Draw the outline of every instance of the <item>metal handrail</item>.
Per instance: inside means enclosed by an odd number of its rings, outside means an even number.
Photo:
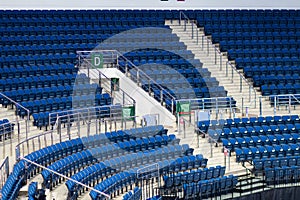
[[[0,166],[0,194],[2,189],[4,185],[4,184],[6,181],[9,175],[9,160],[7,155],[6,158],[5,158]],[[5,177],[4,175],[5,173]]]
[[[16,161],[18,161],[18,160],[21,155],[19,154],[21,154],[20,150],[20,146],[26,143],[27,143],[27,146],[29,141],[35,139],[35,138],[39,138],[43,136],[45,137],[45,136],[49,134],[53,134],[54,130],[53,132],[53,130],[51,130],[35,135],[31,136],[18,143],[15,148]],[[51,137],[51,145],[53,145],[53,135]],[[23,150],[23,157],[24,155],[24,148]]]
[[[256,108],[256,91],[250,82],[233,66],[231,62],[227,61],[226,64],[226,78],[228,75],[228,64],[232,69],[232,82],[233,80],[233,71],[234,71],[239,75],[240,79],[240,92],[242,92],[242,81],[243,79],[248,86],[249,88],[249,101],[252,105],[253,102],[251,102],[251,90],[255,91],[254,92],[254,107]],[[204,39],[204,37],[206,41],[208,46],[207,48],[209,48],[209,45],[212,45],[215,51],[215,64],[217,64],[217,53],[220,57],[220,70],[222,70],[222,52],[213,44],[211,40],[210,40],[206,37],[202,36],[202,40]],[[197,26],[195,22],[195,20],[190,20],[181,10],[180,13],[179,23],[181,26],[181,23],[182,17],[185,21],[185,26],[184,30],[186,31],[186,21],[187,21],[192,23],[192,40],[194,37],[194,24]],[[197,45],[199,40],[198,38],[199,32],[197,28],[196,27],[197,41]],[[203,40],[202,43],[202,49],[204,49],[204,45]],[[208,52],[209,54],[209,49]]]
[[[118,106],[116,105],[105,105],[103,106],[97,106],[85,108],[71,109],[72,110],[61,111],[49,113],[49,125],[51,125],[51,117],[53,116],[58,117],[60,113],[66,113],[68,114],[64,115],[65,117],[69,115],[76,114],[92,110],[94,110],[102,108],[110,108]]]
[[[119,56],[124,59],[125,59],[125,61],[133,66],[135,70],[136,68],[137,72],[142,73],[149,81],[150,82],[156,86],[162,91],[170,97],[171,97],[172,101],[172,103],[177,99],[172,95],[159,84],[144,72],[141,70],[136,66],[129,60],[123,55],[119,52],[117,50],[118,56]],[[172,114],[173,112],[173,105],[172,107]]]
[[[16,107],[21,107],[23,109],[27,112],[26,127],[26,133],[25,131],[26,137],[26,138],[28,137],[30,122],[29,124],[30,116],[30,110],[18,103],[10,98],[4,94],[0,92],[0,95],[5,98],[7,99],[15,105],[16,109],[18,108]],[[19,119],[15,120],[18,121],[18,120]]]
[[[41,169],[46,170],[52,173],[64,178],[65,179],[73,182],[86,188],[98,193],[103,196],[104,196],[109,199],[111,199],[109,195],[94,188],[84,184],[76,180],[64,175],[57,172],[44,166],[30,160],[24,157],[20,157],[20,159],[21,159],[40,168],[43,168]]]
[[[98,53],[105,52],[115,52],[116,54],[116,58],[118,63],[120,58],[124,59],[125,62],[131,65],[131,67],[137,71],[138,76],[140,76],[142,75],[146,77],[148,81],[155,85],[161,92],[161,98],[162,100],[162,95],[168,95],[172,101],[172,113],[174,113],[173,106],[176,99],[173,95],[172,95],[165,89],[159,84],[144,72],[140,69],[134,64],[129,60],[122,54],[119,51],[115,50],[97,50],[93,51],[77,51],[77,54],[84,53],[89,53],[96,52],[94,53],[100,52]],[[103,73],[104,77],[107,77],[104,75]],[[89,64],[91,65],[90,61]],[[98,71],[102,74],[99,70]],[[127,94],[126,92],[123,93]],[[126,72],[128,71],[127,69]],[[130,97],[129,94],[128,96]],[[126,67],[128,67],[127,65]]]
[[[109,79],[106,75],[102,73],[99,69],[94,67],[92,64],[92,63],[89,62],[89,60],[84,60],[87,61],[89,63],[88,70],[88,74],[89,72],[89,68],[92,67],[92,68],[97,70],[101,76],[106,77],[104,78]],[[79,60],[81,55],[83,55],[80,53],[84,53],[99,52],[104,52],[103,50],[97,50],[95,51],[78,51],[75,53],[79,54]],[[120,90],[127,96],[131,99],[134,105],[135,105],[136,102],[135,101],[132,97],[123,90],[118,86],[119,91]],[[121,54],[115,50],[105,50],[105,52],[111,52],[112,53],[112,57],[114,52]],[[79,64],[80,66],[80,63]]]

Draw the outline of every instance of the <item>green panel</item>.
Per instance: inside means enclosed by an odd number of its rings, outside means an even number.
[[[176,112],[180,114],[178,115],[189,115],[191,110],[190,102],[178,102],[176,105]]]
[[[91,62],[94,67],[97,68],[103,68],[103,54],[99,53],[94,53],[91,58],[92,58]]]
[[[129,121],[134,121],[135,117],[134,119],[135,113],[135,107],[133,106],[129,106],[127,107],[123,107],[122,110],[122,116],[124,120]]]

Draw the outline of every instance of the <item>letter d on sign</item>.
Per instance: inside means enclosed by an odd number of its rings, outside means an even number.
[[[98,54],[94,54],[92,55],[92,59],[91,62],[92,60],[92,65],[96,68],[103,68],[103,54],[96,53]]]

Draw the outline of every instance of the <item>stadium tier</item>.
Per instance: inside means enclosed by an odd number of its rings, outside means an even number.
[[[49,118],[50,113],[57,113],[57,117],[72,114],[75,109],[95,107],[97,120],[112,117],[109,113],[111,106],[120,107],[114,101],[113,94],[103,88],[99,77],[99,84],[79,70],[78,51],[105,50],[118,51],[128,61],[120,60],[115,67],[122,72],[155,99],[168,109],[173,115],[177,113],[176,100],[188,100],[192,108],[213,111],[222,108],[237,108],[237,102],[224,87],[221,80],[204,65],[204,59],[198,59],[182,40],[167,24],[176,21],[187,23],[196,23],[197,28],[203,30],[205,35],[235,67],[263,96],[280,95],[291,105],[299,104],[300,90],[300,33],[300,10],[277,10],[272,10],[23,10],[0,10],[0,103],[4,108],[13,107],[16,115],[33,119],[33,125],[39,128],[53,126],[56,120]],[[66,188],[67,199],[76,200],[86,192],[90,199],[99,200],[107,198],[100,193],[115,198],[122,194],[124,200],[134,200],[143,198],[143,179],[155,178],[159,195],[153,194],[152,199],[164,199],[164,197],[187,199],[219,198],[219,196],[240,191],[236,188],[243,181],[240,176],[225,172],[226,167],[220,162],[215,166],[208,166],[208,159],[200,153],[195,155],[191,144],[181,144],[178,135],[171,134],[161,125],[100,133],[68,140],[34,150],[17,161],[1,189],[1,200],[13,200],[18,198],[20,190],[28,182],[28,199],[45,198],[45,189],[53,190],[63,181]],[[208,135],[208,143],[221,143],[225,161],[227,154],[235,156],[237,162],[256,177],[262,177],[267,186],[300,182],[300,124],[298,115],[276,116],[250,117],[199,121],[195,126],[197,134]],[[5,140],[10,139],[14,131],[14,123],[5,119],[0,121],[0,139],[5,145]],[[41,184],[32,179],[38,175],[42,176]],[[272,106],[279,98],[269,97]],[[294,94],[293,100],[283,95]],[[147,77],[140,77],[139,71],[145,73]],[[73,123],[76,119],[69,117],[69,124]],[[47,166],[42,171],[37,165]],[[62,123],[66,122],[67,118],[62,118]],[[33,164],[24,160],[28,160],[37,164]],[[68,181],[62,176],[69,177]]]

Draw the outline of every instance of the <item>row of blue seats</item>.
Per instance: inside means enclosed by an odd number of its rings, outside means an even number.
[[[298,115],[284,115],[282,116],[276,115],[274,116],[267,116],[253,117],[233,118],[214,120],[210,120],[198,121],[197,124],[198,127],[211,127],[212,129],[221,128],[241,127],[252,126],[259,126],[266,125],[271,126],[269,125],[288,124],[294,124],[299,123],[300,119]]]
[[[300,75],[295,73],[296,74],[276,75],[269,75],[253,76],[253,81],[255,81],[255,85],[256,87],[259,86],[266,84],[299,84],[300,82],[298,79],[300,79]]]
[[[75,74],[78,72],[78,68],[75,68],[74,65],[70,64],[71,65],[64,64],[60,64],[62,65],[57,65],[37,66],[26,66],[20,67],[22,66],[14,67],[9,67],[0,68],[0,79],[4,79],[9,78],[9,79],[16,78],[25,78],[31,76],[45,76],[50,75],[69,74]]]
[[[19,43],[21,46],[15,49],[21,51],[22,49],[26,51],[26,45],[31,44],[41,45],[34,48],[32,51],[43,50],[47,50],[47,46],[49,50],[49,45],[44,45],[42,44],[52,43],[56,44],[58,40],[63,42],[61,43],[71,43],[72,40],[77,41],[74,43],[95,43],[100,40],[107,39],[97,35],[100,34],[83,35],[76,34],[72,35],[61,35],[53,36],[55,35],[47,36],[31,36],[3,37],[3,39],[0,43],[2,45],[13,45]],[[171,33],[159,33],[155,34],[147,33],[129,33],[125,34],[122,34],[122,38],[117,36],[108,40],[115,43],[118,42],[122,43],[124,42],[128,43],[129,42],[169,42],[178,41],[179,39],[177,36]],[[55,47],[61,47],[58,45],[52,45]]]
[[[223,40],[222,38],[226,39],[226,40],[230,38],[232,39],[236,39],[240,38],[244,40],[249,40],[253,39],[256,40],[260,38],[263,39],[267,38],[272,39],[279,39],[277,40],[284,39],[291,39],[294,37],[298,37],[299,35],[299,33],[291,30],[286,29],[288,30],[280,32],[274,31],[269,32],[265,31],[260,31],[256,32],[256,33],[252,31],[248,32],[244,31],[240,32],[232,31],[234,32],[226,32],[226,30],[225,30],[221,32],[216,32],[212,34],[212,37],[216,37],[214,38],[217,39]]]
[[[271,168],[289,166],[289,167],[296,166],[300,166],[300,157],[298,156],[288,156],[290,157],[275,158],[271,158],[255,159],[252,161],[254,170],[263,170],[266,168]]]
[[[42,27],[49,26],[47,27],[66,26],[87,26],[87,25],[91,26],[96,25],[101,27],[102,26],[108,27],[113,26],[117,27],[132,26],[142,27],[157,26],[165,26],[164,19],[144,18],[123,18],[124,21],[116,20],[105,20],[99,21],[95,19],[94,20],[86,21],[80,21],[76,20],[72,21],[68,20],[64,21],[57,21],[55,20],[47,22],[30,22],[30,20],[23,20],[23,22],[17,21],[18,22],[8,21],[7,23],[3,22],[1,23],[3,28],[27,27],[36,27],[34,26]]]
[[[88,165],[94,164],[101,161],[114,160],[110,162],[113,163],[117,166],[105,166],[110,167],[117,171],[117,167],[124,168],[130,163],[136,167],[138,158],[140,162],[148,163],[148,161],[161,157],[163,155],[160,155],[161,151],[158,151],[157,147],[162,145],[161,143],[154,146],[149,146],[148,151],[144,151],[140,154],[136,154],[139,150],[136,144],[130,144],[127,149],[122,147],[125,142],[121,142],[113,145],[108,145],[90,149],[84,151],[78,152],[69,156],[59,160],[47,167],[50,169],[58,172],[66,176],[70,176],[76,171],[84,168]],[[52,175],[48,170],[43,170],[42,175],[44,180],[43,183],[48,189],[51,183],[54,187],[57,182],[61,177],[56,175]],[[172,150],[169,145],[167,149]],[[133,151],[129,150],[133,149]]]
[[[85,74],[59,74],[61,75],[35,76],[23,78],[1,79],[0,80],[0,92],[15,90],[38,88],[52,87],[61,86],[74,85],[74,83],[81,84],[89,84],[89,80]]]
[[[147,74],[149,76],[156,81],[159,81],[156,79],[162,79],[162,81],[169,80],[175,80],[180,78],[186,82],[203,84],[207,83],[208,86],[211,83],[218,83],[218,82],[215,77],[210,77],[211,73],[209,72],[207,68],[203,68],[199,69],[191,68],[192,65],[184,69],[185,68],[181,66],[177,68],[176,65],[168,64],[163,64],[168,66],[172,69],[150,69],[150,67],[142,71]],[[130,70],[130,73],[134,76],[136,76],[136,71],[134,70]],[[187,62],[186,65],[190,65]],[[143,79],[143,75],[139,75],[142,77]],[[213,86],[218,86],[218,84],[217,84]],[[151,63],[146,63],[149,64]]]
[[[300,74],[300,70],[298,66],[293,66],[288,65],[284,66],[248,66],[244,67],[244,73],[246,78],[251,78],[256,75],[258,76],[274,75],[278,76],[279,75],[285,75]]]
[[[115,142],[128,140],[138,138],[159,135],[163,136],[163,135],[167,134],[166,130],[163,126],[159,125],[160,126],[149,126],[147,127],[130,129],[122,131],[112,132],[108,132],[104,134],[99,134],[93,135],[86,137],[79,138],[49,146],[28,155],[26,158],[39,163],[39,164],[46,165],[62,157],[81,151],[85,148],[93,148],[107,144],[108,141],[112,141]],[[170,135],[171,140],[177,143],[179,142],[174,135]]]
[[[11,122],[7,119],[2,119],[4,120],[0,120],[0,141],[10,138],[11,138],[11,134],[13,133],[15,124]]]
[[[0,13],[2,17],[7,18],[67,18],[75,19],[98,18],[100,17],[110,19],[110,18],[133,17],[148,17],[163,18],[167,18],[171,17],[170,19],[179,17],[179,12],[183,10],[124,10],[120,9],[121,10],[25,10],[4,10]],[[235,9],[221,9],[217,10],[213,9],[204,9],[202,10],[184,10],[184,13],[191,18],[195,18],[196,15],[203,18],[220,17],[270,17],[299,17],[300,15],[299,10],[295,9]]]
[[[294,134],[284,134],[266,135],[247,137],[239,137],[226,139],[222,139],[223,146],[231,151],[233,151],[237,148],[242,148],[247,147],[247,148],[263,146],[269,145],[273,145],[294,144],[298,144],[300,141],[300,134],[296,133],[292,133]]]
[[[293,84],[287,83],[289,84],[281,84],[275,85],[277,84],[264,85],[266,84],[260,86],[261,91],[263,96],[277,95],[294,94],[299,94],[300,92],[300,84]],[[295,99],[293,99],[293,100],[295,104],[297,100]],[[280,99],[279,97],[278,101]]]
[[[170,94],[178,99],[187,99],[206,98],[221,97],[225,97],[227,96],[227,92],[222,85],[217,87],[208,87],[196,88],[192,89],[191,87],[185,88],[177,88],[171,89],[173,88],[167,88],[166,91]],[[154,94],[154,98],[160,101],[161,97],[161,91],[158,89],[153,89]],[[167,96],[164,98],[168,98],[168,94]]]
[[[65,125],[67,123],[72,123],[77,120],[82,120],[82,115],[78,113],[77,108],[73,107],[72,107],[68,110],[58,110],[50,112],[53,113],[58,113],[60,114],[56,115],[60,117],[60,122]],[[56,123],[57,117],[53,117],[49,118],[50,113],[48,112],[38,112],[40,113],[36,113],[32,114],[33,120],[33,124],[41,129],[42,127],[46,127],[46,129],[49,125],[53,126]],[[108,118],[112,117],[111,112],[111,110],[116,111],[116,108],[120,107],[119,106],[119,105],[114,106],[110,105],[106,105],[102,106],[98,106],[95,108],[93,117],[99,119]],[[17,106],[17,114],[18,114],[22,117],[27,116],[27,111]],[[59,108],[63,108],[62,105],[61,107],[57,107]]]
[[[67,54],[67,53],[60,54],[56,53],[57,54],[46,54],[36,55],[16,56],[0,57],[0,67],[4,68],[5,67],[9,66],[24,65],[45,65],[64,64],[73,64],[76,58],[76,54],[75,53],[71,53]]]
[[[237,67],[240,69],[241,69],[246,66],[269,66],[282,65],[280,66],[291,65],[289,66],[299,65],[299,63],[298,56],[294,56],[292,57],[267,57],[269,58],[261,57],[260,58],[256,57],[250,58],[252,57],[240,58],[236,58]],[[299,48],[300,50],[300,47]]]
[[[219,178],[214,178],[207,180],[202,180],[196,183],[192,183],[186,184],[183,185],[184,197],[186,199],[190,199],[201,198],[199,199],[206,198],[216,196],[216,194],[220,194],[227,193],[235,188],[238,182],[238,178],[237,177],[233,175],[228,175],[230,176],[226,176]]]
[[[203,64],[196,60],[186,60],[180,59],[176,60],[172,59],[173,60],[140,60],[142,61],[134,60],[132,61],[134,65],[139,66],[137,67],[143,71],[149,70],[149,72],[151,71],[155,71],[168,70],[170,74],[170,78],[177,77],[181,74],[186,77],[190,77],[201,78],[209,77],[211,75],[211,71],[210,73],[207,68],[200,68],[196,69],[197,67],[201,67],[202,65]],[[126,67],[125,63],[122,62],[118,64],[121,71],[125,72],[125,67]],[[131,74],[136,74],[136,70],[129,67],[127,68],[129,69]],[[175,72],[177,71],[178,73]]]
[[[74,85],[73,87],[69,85],[63,86],[59,86],[40,88],[23,89],[7,91],[3,92],[4,95],[9,97],[13,100],[17,102],[21,102],[39,100],[44,99],[46,100],[54,98],[68,97],[74,95],[72,96],[93,95],[100,94],[102,93],[102,89],[96,84],[84,84],[80,85]],[[5,100],[7,99],[2,99],[4,100],[0,100],[2,104],[2,105],[6,105],[10,103]]]
[[[283,59],[288,58],[297,57],[299,54],[300,50],[295,50],[294,48],[290,50],[289,50],[286,48],[284,48],[285,50],[272,51],[268,51],[268,49],[264,49],[263,48],[259,49],[254,49],[250,51],[246,51],[241,49],[232,49],[228,50],[229,58],[231,60],[233,60],[237,58],[245,58],[252,57],[250,58],[260,57],[260,61],[265,62],[264,58],[265,59],[266,59],[270,57],[278,57]],[[300,40],[300,35],[299,38]]]
[[[48,112],[53,112],[59,110],[69,110],[72,108],[82,108],[108,105],[112,104],[112,100],[108,93],[104,93],[106,94],[88,95],[77,96],[61,97],[52,98],[30,101],[24,101],[19,104],[29,110],[31,115],[35,113]],[[17,109],[16,113],[22,116],[22,112],[26,112],[26,110],[19,106]]]
[[[300,155],[300,149],[298,144],[293,144],[273,145],[274,146],[269,145],[263,146],[259,146],[247,148],[248,147],[239,148],[235,148],[236,158],[236,162],[242,162],[251,161],[255,159],[269,158],[274,157],[279,157],[296,156]]]
[[[163,60],[166,59],[170,60],[173,59],[185,58],[186,59],[193,59],[194,57],[194,56],[190,50],[183,50],[168,52],[169,51],[159,50],[154,49],[152,50],[144,50],[132,51],[125,54],[123,55],[127,58],[131,60],[137,59],[141,60],[143,59],[147,60],[152,59],[152,60],[159,59]]]
[[[25,12],[24,10],[6,10],[0,13],[2,17],[9,18],[63,18],[78,19],[101,18],[105,18],[110,19],[110,18],[133,17],[147,17],[164,18],[170,16],[175,15],[179,13],[179,11],[175,10],[126,10],[121,9],[119,10],[104,9],[102,10],[25,10],[29,12]],[[192,10],[188,12],[195,13]],[[206,10],[206,12],[211,12],[210,10]],[[277,10],[280,14],[282,11]],[[289,14],[288,12],[284,14]],[[294,11],[296,10],[291,10]]]
[[[147,198],[147,200],[162,200],[162,196],[158,195],[152,197],[151,198]]]
[[[285,49],[283,48],[292,49],[299,49],[300,47],[296,42],[298,41],[294,40],[279,40],[275,41],[269,40],[244,40],[244,42],[243,42],[240,40],[233,40],[229,41],[221,41],[220,44],[220,50],[224,52],[226,51],[242,49],[263,49],[278,48]],[[270,64],[263,63],[266,65],[274,66],[274,62],[273,62]],[[278,61],[280,61],[279,58],[283,59],[280,57],[278,57]],[[246,55],[244,59],[247,59]]]
[[[142,191],[141,188],[137,187],[136,187],[132,190],[134,191],[128,191],[128,192],[124,194],[122,199],[125,200],[140,200],[142,195]]]
[[[38,194],[38,183],[36,182],[31,182],[28,187],[28,200],[35,200],[37,198]]]
[[[133,34],[136,30],[139,33],[143,32],[144,33],[153,33],[156,29],[140,29],[144,27],[131,24],[127,25],[119,26],[117,27],[113,26],[107,27],[107,26],[96,28],[92,26],[70,26],[65,29],[65,26],[45,27],[14,27],[0,28],[0,36],[10,37],[17,36],[48,36],[55,35],[53,36],[62,35],[77,35],[75,34],[83,35],[87,35],[91,34],[95,35],[99,35],[98,38],[101,41],[106,40],[109,36],[130,30]],[[170,33],[171,31],[168,26],[162,25],[156,25],[157,29],[162,33],[161,29],[165,29],[165,33]],[[56,40],[50,44],[59,44]],[[21,44],[30,44],[30,41],[26,42]],[[65,43],[68,41],[64,41]],[[18,44],[13,43],[16,45]]]
[[[230,138],[239,137],[250,136],[267,135],[282,134],[295,133],[299,133],[300,129],[300,124],[298,123],[296,124],[289,124],[269,125],[253,126],[239,127],[223,128],[221,134],[220,132],[220,137],[223,138]],[[219,132],[216,128],[217,133],[219,133]]]
[[[87,38],[87,41],[82,40],[76,41],[75,40],[76,44],[70,43],[69,43],[69,40],[62,40],[60,44],[51,44],[53,43],[57,43],[56,40],[52,40],[44,41],[44,44],[31,44],[31,42],[33,41],[25,42],[30,44],[23,44],[17,45],[15,44],[19,42],[14,40],[3,45],[0,48],[1,52],[0,56],[21,56],[37,54],[39,55],[48,54],[68,54],[76,52],[76,50],[80,50],[93,48],[96,47],[97,43],[102,42],[103,38],[99,36],[93,36],[93,38],[89,38],[85,37],[85,35],[81,36]],[[104,39],[107,39],[108,35],[107,37]],[[70,41],[71,43],[73,40]]]
[[[267,168],[264,170],[265,174],[265,180],[268,185],[274,184],[274,185],[291,183],[298,182],[300,181],[300,166],[290,166],[292,167],[282,166],[284,167]]]
[[[106,44],[104,43],[99,44],[99,47],[97,48],[108,50],[117,50],[121,52],[126,52],[137,49],[145,49],[149,48],[151,49],[155,48],[160,49],[164,49],[168,51],[179,50],[187,49],[184,43],[178,41],[172,42],[142,42],[120,43],[116,43],[114,42]]]
[[[213,178],[222,177],[224,176],[225,172],[225,167],[223,166],[215,166],[217,167],[212,167],[201,169],[193,170],[189,172],[177,173],[170,175],[165,176],[163,177],[164,183],[164,187],[166,188],[170,188],[180,186],[187,183],[197,182],[203,180],[208,180]]]
[[[141,169],[145,168],[145,166],[141,166],[135,168],[128,171],[122,172],[114,175],[109,178],[106,179],[94,187],[97,191],[98,190],[107,194],[112,194],[116,191],[128,185],[132,185],[136,180],[137,177],[136,174],[140,168]],[[161,172],[160,172],[163,176],[166,172],[166,168],[167,169],[172,166],[173,160],[166,160],[162,162],[157,163],[160,165],[159,168]],[[102,199],[102,197],[97,192],[93,191],[90,192],[90,197],[93,199]],[[186,163],[182,162],[184,163],[179,164],[178,168],[181,168],[181,165],[186,165]]]
[[[251,31],[250,27],[254,28],[254,30],[258,32],[263,30],[267,32],[272,31],[273,28],[276,31],[281,28],[294,28],[298,29],[300,24],[300,22],[299,18],[293,18],[292,20],[288,19],[270,18],[269,20],[267,19],[261,19],[261,23],[256,23],[259,21],[253,20],[255,21],[250,21],[248,20],[242,21],[242,19],[235,21],[240,23],[232,23],[233,19],[228,18],[223,20],[211,19],[203,22],[200,18],[199,21],[198,27],[202,23],[203,24],[205,28],[212,29],[217,28],[216,30],[223,30],[229,32],[237,30],[241,30],[241,28],[245,28],[245,32],[251,32]],[[223,29],[218,29],[218,25],[219,26]]]
[[[138,167],[142,165],[147,165],[159,162],[162,162],[162,160],[170,160],[170,164],[175,170],[176,166],[179,170],[183,169],[184,165],[186,168],[189,162],[190,163],[190,167],[194,168],[196,164],[197,166],[201,164],[203,159],[202,155],[198,157],[197,156],[194,158],[199,158],[199,160],[195,160],[183,159],[194,156],[185,156],[184,157],[186,151],[182,149],[176,150],[173,155],[169,154],[165,154],[165,157],[163,158],[159,155],[155,154],[158,149],[154,149],[148,153],[144,152],[140,152],[135,156],[128,162],[123,162],[117,158],[110,159],[96,164],[88,167],[82,170],[75,174],[71,177],[72,179],[85,184],[91,184],[91,183],[109,176],[114,174],[120,171],[128,170],[131,168]],[[77,185],[74,181],[67,181],[66,185],[69,191],[69,196],[75,192],[80,190],[81,186]],[[167,146],[162,149],[167,149],[171,150],[169,146]],[[184,156],[181,160],[180,156]],[[126,156],[123,156],[125,160]],[[163,163],[169,165],[169,163]]]
[[[242,31],[249,32],[260,32],[262,31],[269,32],[276,31],[274,32],[287,31],[293,31],[297,32],[300,28],[300,24],[256,24],[252,24],[234,25],[226,25],[226,23],[222,23],[224,24],[209,25],[209,24],[204,25],[205,34],[210,35],[215,32],[244,32]]]

